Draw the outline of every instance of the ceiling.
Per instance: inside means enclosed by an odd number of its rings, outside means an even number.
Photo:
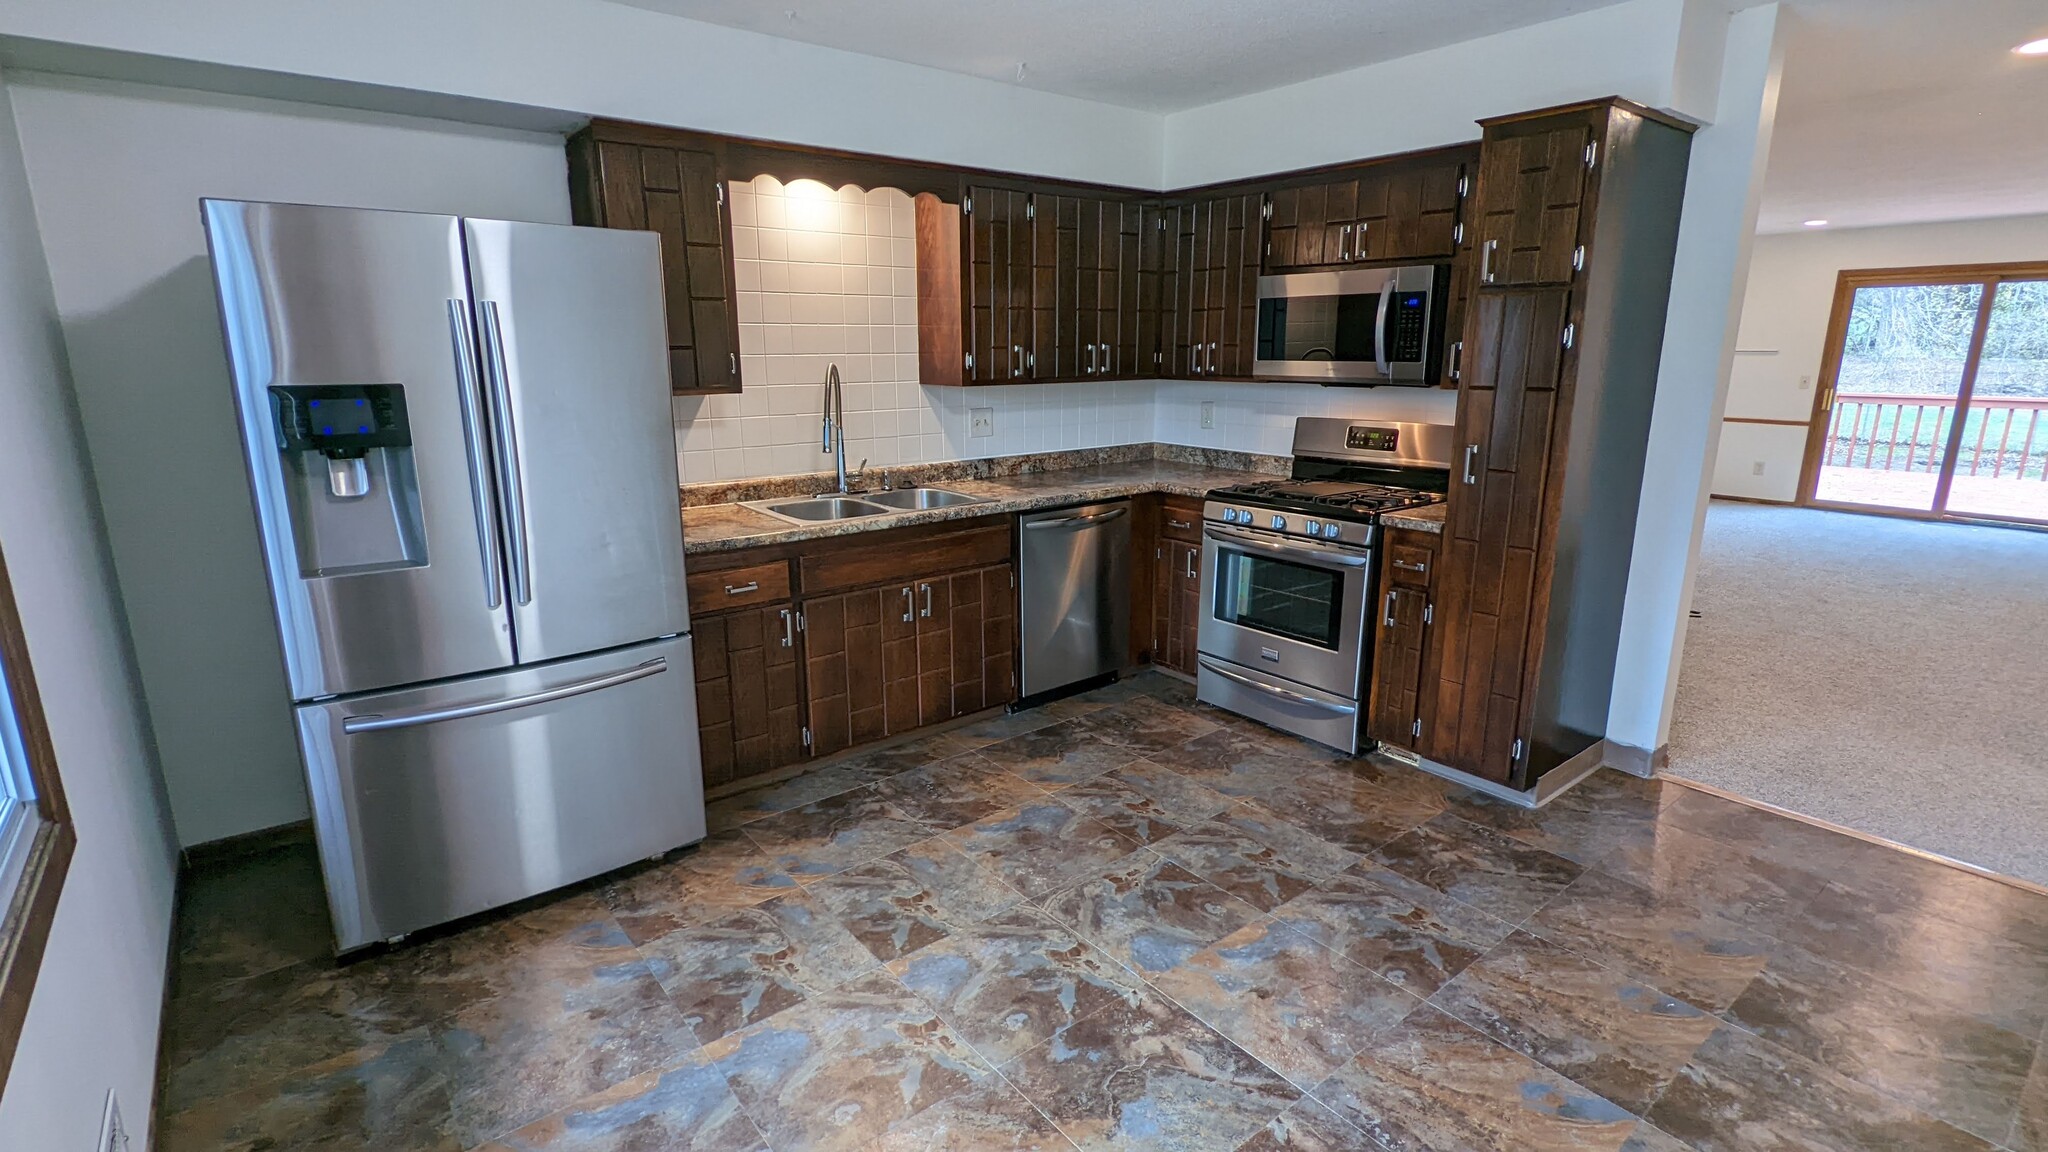
[[[1603,7],[1621,0],[620,0],[639,7],[717,24],[1158,113],[1184,109]]]
[[[2043,213],[2048,207],[2048,57],[2019,58],[2009,50],[2018,43],[2048,36],[2048,5],[2039,0],[1792,0],[1794,16],[1759,227],[1763,231],[1799,230],[1804,219],[1827,219],[1834,228]]]

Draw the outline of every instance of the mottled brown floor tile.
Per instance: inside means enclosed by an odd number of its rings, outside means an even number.
[[[1120,683],[1169,705],[1186,708],[1196,707],[1196,684],[1156,671],[1148,671],[1132,677]]]
[[[1720,1022],[1715,1017],[1525,932],[1518,932],[1438,992],[1430,1002],[1474,1028],[1632,1112],[1642,1114]]]
[[[1658,828],[1655,807],[1624,804],[1616,808],[1578,797],[1575,788],[1541,808],[1531,809],[1477,792],[1457,792],[1449,797],[1449,810],[1461,818],[1490,829],[1588,867],[1621,849],[1655,839]]]
[[[642,968],[629,975],[608,972],[598,980],[575,986],[538,982],[530,989],[471,1004],[432,1028],[447,1079],[456,1129],[468,1145],[478,1144],[540,1119],[592,1094],[674,1063],[698,1047],[697,1038],[659,983]]]
[[[652,940],[642,950],[660,981],[698,1037],[707,1042],[764,1019],[877,966],[874,956],[812,894],[796,893]]]
[[[1825,876],[1888,866],[1899,853],[1886,847],[1696,790],[1682,788],[1677,796],[1661,810],[1660,820],[1729,844],[1763,860]]]
[[[760,847],[775,872],[804,883],[893,853],[941,830],[911,818],[887,803],[877,785],[868,785],[745,825],[744,833]]]
[[[1731,1025],[1723,1025],[1705,1044],[1648,1113],[1650,1122],[1702,1152],[1807,1152],[1814,1149],[1911,1149],[1915,1152],[1980,1152],[1993,1146]]]
[[[956,932],[922,950],[892,963],[888,968],[987,1060],[999,1064],[1050,1038],[1084,1017],[1135,997],[1143,985],[1123,967],[1083,941],[1077,933],[1034,908],[1020,907]]]
[[[1381,847],[1372,857],[1379,864],[1436,888],[1458,900],[1511,923],[1519,923],[1535,913],[1578,877],[1584,869],[1568,860],[1446,813]]]
[[[674,1066],[634,1077],[497,1139],[476,1152],[770,1152],[767,1143],[745,1115],[724,1079],[700,1052]]]
[[[1349,1123],[1312,1098],[1304,1097],[1238,1147],[1237,1152],[1385,1152],[1384,1146]]]
[[[992,763],[1026,781],[1047,788],[1061,788],[1102,774],[1138,759],[1141,752],[1108,741],[1086,726],[1086,719],[1061,721],[984,747],[978,753]]]
[[[1660,825],[1653,836],[1640,839],[1600,859],[1596,868],[1654,892],[1661,898],[1691,906],[1702,913],[1771,933],[1796,916],[1826,881],[1807,872],[1751,856],[1732,847],[1670,825]]]
[[[1402,1019],[1422,1002],[1418,998],[1277,921],[1265,918],[1234,933],[1169,970],[1150,977],[1155,987],[1217,1031],[1301,1088],[1309,1089],[1351,1058],[1371,1037]]]
[[[1526,925],[1534,933],[1709,1011],[1720,1011],[1733,1001],[1763,968],[1773,940],[1756,930],[1702,915],[1688,907],[1596,870],[1585,874]]]
[[[2011,1134],[2004,1143],[2016,1152],[2043,1152],[2048,1149],[2048,1034],[2043,1034],[2032,1069],[2022,1092]]]
[[[828,764],[780,782],[715,799],[707,804],[707,823],[713,833],[739,828],[768,816],[792,810],[873,783],[873,777],[854,768]]]
[[[1154,850],[1212,884],[1267,913],[1308,890],[1331,873],[1321,866],[1301,861],[1225,821],[1209,820],[1193,824],[1153,846]]]
[[[1036,1107],[999,1076],[990,1076],[963,1094],[939,1101],[898,1124],[863,1148],[862,1152],[1070,1152],[1074,1147]]]
[[[1338,758],[1331,766],[1389,793],[1439,809],[1445,807],[1452,796],[1465,790],[1442,778],[1376,752],[1353,758]]]
[[[1327,879],[1358,865],[1366,857],[1328,841],[1249,802],[1242,802],[1214,817],[1216,821],[1268,846],[1305,869],[1319,881]]]
[[[935,838],[815,883],[807,891],[880,961],[893,961],[945,936],[951,928],[977,923],[1023,902],[1024,896],[943,840]]]
[[[1000,813],[945,834],[947,841],[990,869],[1025,896],[1036,898],[1067,886],[1140,849],[1136,843],[1121,836],[1105,824],[1082,815],[1051,798]]]
[[[1292,1085],[1186,1012],[1160,996],[1146,994],[1133,1004],[1118,1004],[1075,1023],[1053,1041],[1034,1047],[1003,1067],[1004,1075],[1081,1149],[1192,1152],[1209,1149],[1229,1152],[1293,1104],[1300,1094]]]
[[[1624,1109],[1426,1005],[1367,1045],[1361,1054],[1314,1090],[1315,1097],[1349,1122],[1400,1152],[1445,1149],[1554,1150],[1615,1150],[1627,1139],[1637,1119]]]
[[[1786,942],[1850,968],[2017,1032],[2030,1033],[2048,1024],[2048,951],[2033,949],[2011,939],[1961,925],[1927,904],[1891,905],[1875,903],[1831,882],[1805,904],[1797,918],[1782,926],[1778,934]]]
[[[1381,788],[1356,775],[1314,765],[1295,772],[1282,786],[1248,799],[1252,804],[1333,844],[1364,855],[1437,817],[1442,807],[1433,801],[1405,796]]]
[[[1234,800],[1256,800],[1284,793],[1298,779],[1327,768],[1337,757],[1333,752],[1260,728],[1223,727],[1186,742],[1158,760],[1179,774]]]
[[[1901,851],[1883,867],[1830,875],[1829,879],[1842,891],[1876,909],[1904,911],[1907,915],[1936,917],[2035,952],[2048,952],[2048,896]]]
[[[1420,997],[1430,995],[1512,932],[1514,927],[1416,881],[1368,862],[1318,885],[1281,908],[1277,915],[1295,928]]]
[[[1060,789],[1056,795],[1061,802],[1105,824],[1138,843],[1149,843],[1174,834],[1186,825],[1212,817],[1231,806],[1232,800],[1149,761],[1139,760],[1101,776]]]
[[[257,975],[300,962],[331,958],[334,942],[317,853],[310,842],[192,869],[179,886],[177,986],[179,992],[194,992],[221,981]]]
[[[920,1000],[885,972],[876,972],[706,1046],[704,1055],[723,1076],[773,1148],[820,1152],[861,1149],[926,1109],[996,1079],[995,1073]]]
[[[845,773],[860,777],[866,782],[877,782],[938,761],[951,758],[973,750],[984,743],[953,731],[927,734],[874,749],[858,750],[845,755],[833,765]]]
[[[1149,978],[1167,971],[1201,949],[1258,918],[1259,909],[1206,882],[1174,862],[1149,851],[1137,852],[1093,877],[1044,899],[1043,909],[1123,965]]]
[[[1647,1121],[1638,1122],[1627,1141],[1621,1147],[1620,1152],[1696,1152],[1691,1146],[1664,1132]]]
[[[601,889],[604,901],[629,938],[637,944],[795,890],[797,881],[777,868],[753,841],[737,830],[714,834],[703,843],[663,862],[614,877]]]
[[[893,810],[938,832],[968,824],[997,812],[1044,798],[1044,791],[971,752],[910,769],[876,784],[877,793]]]
[[[1215,725],[1192,710],[1164,703],[1154,698],[1142,696],[1081,718],[1077,723],[1108,741],[1136,751],[1142,755],[1157,756],[1215,729]]]
[[[993,716],[949,731],[948,735],[965,742],[976,749],[1050,726],[1072,717],[1049,714],[1041,707],[1022,712]]]
[[[442,1075],[435,1048],[423,1028],[339,1055],[302,1069],[282,1082],[250,1088],[188,1110],[166,1112],[157,1140],[161,1152],[269,1152],[280,1149],[303,1149],[321,1152],[387,1152],[393,1148],[429,1152],[459,1152],[467,1146],[454,1129],[446,1078]]]
[[[2008,1139],[2036,1053],[2036,1035],[2020,1035],[1790,946],[1777,948],[1763,972],[1724,1014],[1729,1020],[1781,1046],[1994,1143]]]

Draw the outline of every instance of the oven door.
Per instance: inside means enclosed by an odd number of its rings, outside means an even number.
[[[1354,700],[1359,699],[1372,559],[1370,550],[1310,542],[1205,522],[1202,587],[1203,611],[1198,628],[1198,649],[1203,654]]]

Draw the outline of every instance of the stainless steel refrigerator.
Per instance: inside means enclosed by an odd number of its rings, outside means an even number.
[[[248,467],[339,952],[537,894],[703,838],[705,827],[657,238],[653,234],[382,211],[208,200],[202,203]]]

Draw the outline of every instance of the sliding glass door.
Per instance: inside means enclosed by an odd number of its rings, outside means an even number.
[[[1804,503],[1927,518],[1947,517],[2048,522],[2048,354],[2048,267],[2014,266],[2007,268],[1933,269],[1841,274],[1820,401],[1815,411],[1802,494]]]

